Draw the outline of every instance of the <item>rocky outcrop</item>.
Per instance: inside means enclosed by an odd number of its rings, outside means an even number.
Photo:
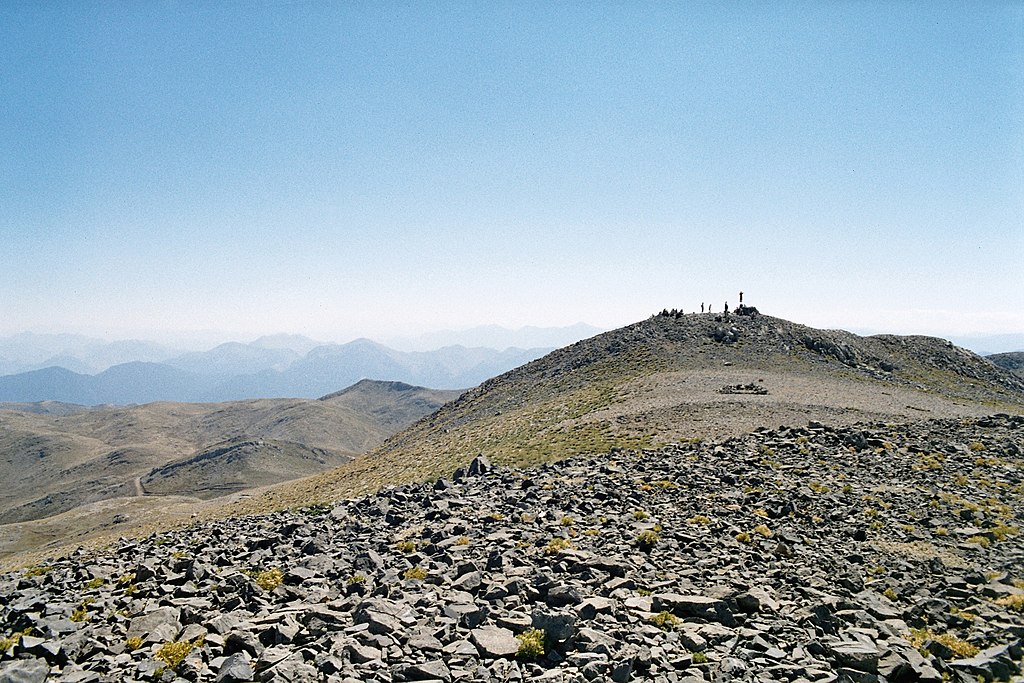
[[[760,430],[742,438],[563,461],[530,470],[497,469],[481,458],[453,479],[398,487],[334,505],[212,522],[140,541],[122,540],[101,553],[80,554],[0,577],[0,681],[121,681],[689,681],[955,681],[970,683],[1019,675],[1024,627],[1024,546],[1018,533],[1024,512],[1024,418],[999,415],[979,420],[832,428],[822,425]]]
[[[1024,379],[1024,352],[1010,352],[1004,353],[989,355],[984,358],[998,367],[1006,370],[1023,379]]]
[[[768,395],[768,389],[761,384],[755,383],[749,383],[745,384],[727,385],[718,390],[720,394],[736,394],[759,395]]]

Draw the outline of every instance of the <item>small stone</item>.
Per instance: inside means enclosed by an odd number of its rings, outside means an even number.
[[[390,615],[375,611],[369,610],[362,610],[355,615],[355,621],[358,625],[364,623],[368,625],[369,631],[374,634],[390,634],[399,632],[402,627],[400,621],[396,618]]]
[[[570,586],[562,585],[550,589],[546,599],[547,603],[553,607],[558,607],[579,604],[583,600],[578,590]]]
[[[514,656],[518,650],[519,644],[512,631],[504,628],[496,627],[484,627],[471,630],[471,638],[485,658],[504,658]]]
[[[510,630],[514,633],[522,633],[531,627],[533,623],[533,619],[530,615],[519,612],[515,612],[510,614],[500,615],[495,618],[495,622],[498,626],[506,628]]]
[[[380,650],[376,648],[355,643],[349,643],[344,647],[344,652],[353,663],[362,664],[382,659],[382,654]]]
[[[841,642],[830,646],[829,650],[836,662],[843,666],[864,672],[874,674],[878,672],[878,666],[881,653],[877,647],[859,642]]]
[[[480,454],[471,461],[469,466],[468,473],[471,476],[480,476],[486,474],[491,471],[492,466],[488,458],[484,454]]]
[[[539,608],[533,611],[532,627],[544,630],[547,637],[554,641],[565,641],[572,637],[575,632],[576,616],[566,613],[560,613]]]
[[[180,621],[180,609],[164,606],[155,609],[131,620],[127,633],[127,638],[142,637],[144,643],[170,641],[175,641],[182,628]]]
[[[616,663],[612,666],[611,675],[611,679],[616,683],[625,683],[630,680],[633,670],[632,661],[627,660]]]
[[[415,681],[436,680],[447,682],[452,680],[452,673],[442,660],[433,660],[419,664],[400,665],[395,668],[395,673],[402,676],[407,680]]]
[[[436,651],[441,651],[443,647],[441,641],[429,633],[423,632],[419,632],[411,637],[408,642],[408,646],[413,650]]]
[[[613,602],[611,599],[602,597],[590,597],[580,603],[577,609],[577,614],[581,620],[592,620],[599,614],[611,614]]]
[[[693,595],[683,595],[671,593],[660,593],[652,596],[652,611],[657,612],[668,611],[679,617],[687,618],[692,617],[719,622],[727,626],[735,625],[735,621],[724,600],[705,596]]]
[[[50,669],[49,665],[44,661],[39,659],[22,659],[0,663],[0,683],[44,683],[48,676]]]
[[[220,668],[216,679],[217,683],[239,683],[252,680],[254,675],[250,660],[248,653],[243,652],[233,654],[227,657]]]

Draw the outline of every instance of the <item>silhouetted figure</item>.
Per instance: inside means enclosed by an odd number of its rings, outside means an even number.
[[[739,300],[741,307],[743,303],[743,293],[741,290],[739,293]]]
[[[727,300],[724,305],[724,314],[727,316],[729,312],[729,308]]]
[[[701,312],[702,314],[706,311],[704,310],[705,308],[704,304],[702,301],[701,306]]]

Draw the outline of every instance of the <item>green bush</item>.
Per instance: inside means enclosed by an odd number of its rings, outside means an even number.
[[[158,660],[162,661],[172,670],[177,668],[194,648],[202,646],[204,638],[201,636],[193,641],[184,641],[164,642],[158,649],[154,656]]]
[[[658,533],[652,530],[647,530],[640,533],[637,537],[636,542],[641,548],[649,550],[655,546],[660,538]]]
[[[283,581],[283,574],[281,570],[277,568],[273,568],[268,570],[256,572],[254,578],[256,584],[265,590],[271,591],[280,586]]]
[[[516,635],[519,644],[516,656],[525,659],[537,659],[541,657],[545,654],[545,634],[543,630],[539,629],[530,629],[521,634]]]
[[[650,621],[663,630],[667,631],[671,630],[679,623],[679,619],[673,614],[667,611],[663,611],[653,616]]]
[[[427,578],[428,574],[427,570],[417,565],[406,570],[403,576],[407,580],[417,580],[421,581]]]
[[[926,628],[911,629],[909,641],[916,648],[922,651],[925,641],[932,640],[949,648],[954,654],[954,658],[960,659],[973,657],[980,651],[977,647],[951,633],[938,633]],[[921,654],[927,654],[923,650]]]
[[[1014,594],[1006,596],[995,601],[998,604],[1009,608],[1016,611],[1024,612],[1024,594]]]
[[[545,549],[546,554],[556,554],[568,550],[574,549],[573,545],[569,539],[560,537],[556,537],[550,540]]]

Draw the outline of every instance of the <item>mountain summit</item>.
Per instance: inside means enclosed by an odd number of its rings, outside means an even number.
[[[330,473],[293,484],[306,495],[331,499],[400,481],[431,478],[454,470],[481,453],[500,464],[525,465],[547,462],[577,454],[735,436],[766,426],[818,422],[840,426],[857,422],[977,416],[998,412],[1024,413],[1024,380],[987,360],[945,340],[930,337],[882,335],[863,337],[844,331],[813,328],[744,308],[730,315],[663,312],[646,320],[572,344],[488,381],[386,441],[381,448]]]

